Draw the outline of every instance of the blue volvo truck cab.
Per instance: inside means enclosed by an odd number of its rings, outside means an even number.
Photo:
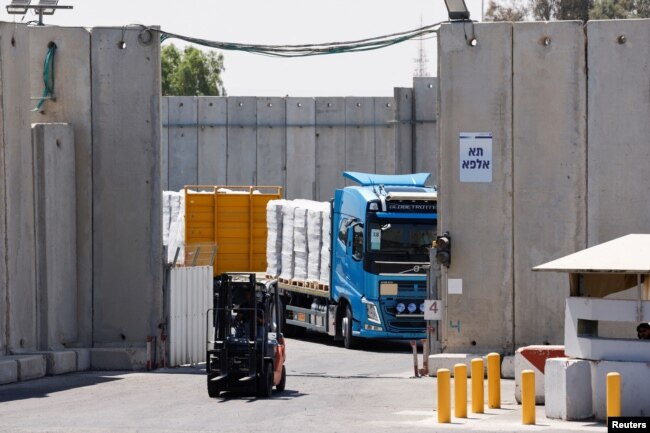
[[[285,296],[285,322],[289,331],[299,328],[305,328],[327,333],[343,341],[345,347],[352,348],[360,338],[377,339],[404,339],[413,340],[426,338],[426,323],[424,319],[424,303],[427,293],[426,269],[429,264],[429,249],[436,238],[437,220],[437,190],[425,184],[429,177],[428,173],[396,175],[384,175],[353,172],[345,172],[343,176],[359,184],[336,190],[331,206],[331,237],[330,286],[327,293],[280,284]]]

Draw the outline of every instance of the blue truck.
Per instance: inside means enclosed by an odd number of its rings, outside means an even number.
[[[359,184],[337,189],[331,204],[331,241],[330,285],[324,289],[292,284],[286,281],[276,281],[281,301],[280,313],[285,335],[292,336],[306,329],[326,333],[343,342],[346,348],[353,348],[360,338],[377,339],[404,339],[413,340],[426,338],[426,323],[424,319],[424,303],[427,293],[426,270],[429,263],[429,250],[436,239],[437,223],[437,190],[425,184],[429,177],[428,173],[385,175],[351,172],[345,172],[343,176]]]

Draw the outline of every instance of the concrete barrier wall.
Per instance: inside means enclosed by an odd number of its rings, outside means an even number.
[[[589,144],[588,163],[589,167],[588,190],[588,247],[631,233],[650,233],[650,167],[647,163],[650,159],[650,81],[647,74],[650,69],[650,20],[589,21],[586,28],[589,41],[587,51],[589,77],[588,82]]]
[[[160,158],[160,50],[157,35],[142,35],[137,28],[93,28],[91,38],[92,82],[93,162],[93,225],[94,315],[93,326],[95,347],[110,346],[145,346],[147,335],[156,335],[162,319],[162,252]]]
[[[33,157],[30,133],[29,110],[29,80],[25,79],[29,70],[30,45],[26,27],[8,23],[0,23],[0,64],[1,72],[0,97],[2,101],[2,113],[0,117],[3,128],[1,137],[4,162],[4,204],[6,226],[3,231],[6,259],[1,266],[6,266],[6,302],[9,308],[7,315],[1,314],[8,326],[6,340],[7,349],[16,352],[35,349],[37,345],[37,327],[34,319],[37,315],[36,292],[36,267],[34,227],[34,210]]]
[[[434,184],[438,184],[438,153],[439,149],[437,124],[438,106],[438,79],[435,77],[424,77],[420,78],[414,78],[413,90],[415,94],[414,101],[414,119],[415,151],[414,172],[426,172],[431,174],[430,182]]]
[[[39,310],[38,318],[34,318],[39,325],[39,350],[63,349],[65,344],[73,344],[78,342],[78,328],[77,313],[80,309],[78,305],[77,278],[77,256],[76,241],[78,225],[76,219],[76,193],[75,146],[73,129],[70,124],[35,124],[32,128],[32,141],[34,156],[34,168],[35,188],[34,203],[36,223],[37,279],[37,298]]]
[[[513,192],[514,292],[515,346],[519,347],[531,344],[563,344],[564,302],[569,293],[567,275],[559,273],[539,273],[530,271],[532,267],[577,251],[586,247],[586,84],[585,37],[582,22],[554,22],[550,23],[516,23],[513,27]]]
[[[448,295],[448,307],[443,339],[448,351],[460,350],[481,352],[511,350],[513,345],[513,227],[512,204],[512,23],[478,24],[452,23],[441,26],[438,40],[440,97],[440,215],[439,232],[450,231],[452,239],[452,261],[448,272],[443,272],[443,279],[462,279],[462,294]],[[483,183],[460,182],[460,133],[492,133],[492,181]],[[477,37],[477,46],[470,46],[465,39]]]
[[[30,42],[30,84],[32,97],[42,95],[44,85],[43,80],[44,57],[50,42],[54,42],[57,46],[54,61],[55,81],[54,85],[55,101],[45,101],[40,110],[31,114],[31,122],[36,123],[69,123],[73,126],[74,146],[74,155],[76,179],[74,188],[64,194],[73,194],[76,190],[76,238],[77,264],[76,271],[77,290],[76,299],[78,307],[76,312],[77,334],[76,347],[90,347],[92,342],[92,172],[92,140],[90,66],[90,32],[84,28],[39,27],[28,27]],[[34,107],[38,101],[32,101]]]
[[[167,97],[163,98],[162,183],[170,190],[179,190],[189,184],[246,185],[279,185],[285,187],[285,197],[330,200],[335,189],[347,185],[341,173],[346,170],[391,173],[412,172],[414,167],[412,146],[414,133],[419,137],[420,155],[417,169],[434,174],[437,142],[435,119],[437,100],[436,79],[428,78],[417,81],[420,90],[417,108],[413,89],[396,89],[396,98],[385,97],[343,98]]]

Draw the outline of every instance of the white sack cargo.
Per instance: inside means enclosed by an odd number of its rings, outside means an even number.
[[[322,240],[320,256],[320,266],[319,273],[320,271],[319,283],[328,286],[330,285],[330,274],[331,242],[331,209],[329,203],[324,203],[322,214],[322,225],[321,238]]]
[[[329,284],[329,275],[324,276],[326,283],[323,282],[323,272],[329,273],[329,224],[329,203],[306,200],[274,200],[267,205],[267,226],[268,230],[267,245],[267,274],[277,276],[285,280],[325,284]],[[327,257],[322,257],[323,250],[327,253]],[[327,236],[324,240],[323,235]]]
[[[280,274],[281,265],[283,214],[283,203],[287,200],[270,200],[267,204],[267,247],[266,251],[267,257],[267,267],[266,274],[271,276],[276,277]]]

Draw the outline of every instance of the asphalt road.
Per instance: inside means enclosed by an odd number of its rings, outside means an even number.
[[[437,424],[435,377],[413,378],[413,365],[410,346],[402,342],[364,344],[361,350],[345,350],[323,336],[311,334],[302,340],[287,339],[287,383],[285,392],[275,392],[271,399],[261,399],[253,395],[229,393],[220,398],[210,399],[207,394],[205,373],[202,365],[137,373],[127,372],[86,372],[39,379],[0,387],[0,432],[221,432],[225,433],[294,432],[325,433],[365,431],[375,433],[403,431],[416,432],[457,431],[493,432],[498,431],[591,431],[605,433],[605,425],[591,422],[571,423],[545,419],[543,407],[538,407],[537,424],[533,426],[522,426],[520,409],[514,401],[514,381],[502,380],[502,409],[487,409],[485,414],[470,414],[468,419],[452,419],[452,424]]]

